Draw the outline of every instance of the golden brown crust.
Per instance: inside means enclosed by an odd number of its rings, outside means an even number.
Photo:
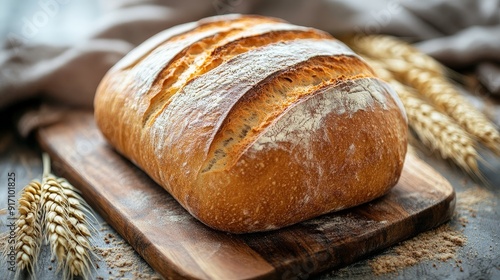
[[[212,226],[234,232],[267,230],[278,228],[329,212],[355,206],[383,195],[396,183],[401,171],[406,150],[406,123],[398,105],[392,100],[391,91],[372,79],[356,79],[318,90],[306,99],[294,104],[260,135],[259,139],[254,142],[245,152],[240,154],[236,164],[232,167],[200,175],[197,181],[205,186],[198,202],[198,216],[203,220],[209,221]],[[385,102],[379,102],[364,90],[360,85],[371,84]],[[341,104],[349,103],[356,99],[365,101],[372,104],[358,107],[359,103],[350,108]],[[343,109],[348,112],[339,114]]]
[[[205,162],[202,172],[219,168],[225,168],[227,163],[231,166],[239,153],[248,146],[250,142],[278,116],[292,104],[303,98],[316,93],[320,89],[328,85],[337,84],[343,81],[357,78],[374,76],[370,68],[356,57],[344,56],[317,56],[306,61],[281,70],[261,81],[248,91],[237,102],[231,109],[218,131],[211,145],[208,158]]]
[[[175,94],[189,81],[194,77],[202,75],[226,61],[241,53],[269,44],[293,39],[310,38],[328,38],[328,34],[322,34],[309,29],[301,28],[293,25],[282,23],[265,23],[261,24],[255,24],[244,29],[239,28],[217,33],[208,37],[206,37],[187,47],[174,58],[162,71],[154,82],[154,85],[147,94],[152,96],[150,102],[150,106],[144,116],[146,125],[150,119],[152,119],[168,105],[171,97]]]
[[[95,100],[95,115],[97,123],[104,135],[117,150],[135,163],[175,197],[190,213],[213,228],[237,233],[268,230],[285,226],[328,212],[353,206],[381,196],[395,184],[401,172],[406,148],[406,118],[399,99],[385,83],[373,77],[373,71],[348,48],[325,33],[308,28],[294,26],[275,19],[231,15],[207,19],[166,32],[164,40],[154,38],[141,47],[108,73],[99,86]]]

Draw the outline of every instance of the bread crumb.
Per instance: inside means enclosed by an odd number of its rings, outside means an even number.
[[[457,221],[459,222],[462,227],[466,227],[466,226],[469,222],[467,217],[465,217],[461,216],[463,217],[458,217]]]

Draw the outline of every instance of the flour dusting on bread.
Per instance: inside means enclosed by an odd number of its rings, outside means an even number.
[[[261,137],[252,145],[251,149],[261,150],[265,148],[283,148],[282,142],[289,142],[293,148],[299,145],[307,150],[311,141],[323,141],[326,139],[318,138],[318,132],[321,136],[321,131],[335,129],[324,126],[323,121],[329,114],[344,115],[349,118],[359,110],[370,111],[376,106],[386,109],[386,98],[387,94],[385,88],[378,84],[378,80],[371,78],[362,78],[364,79],[349,80],[338,85],[332,86],[322,90],[309,98],[291,106],[289,110],[274,123]]]

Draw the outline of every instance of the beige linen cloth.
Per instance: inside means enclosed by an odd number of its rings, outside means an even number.
[[[91,35],[78,44],[68,46],[30,45],[7,42],[0,52],[0,109],[22,100],[42,95],[46,98],[71,105],[91,107],[97,85],[107,70],[130,50],[154,34],[175,25],[213,15],[229,13],[247,13],[267,15],[282,18],[296,24],[314,27],[330,32],[334,35],[352,32],[389,34],[401,37],[415,44],[418,48],[451,67],[475,67],[482,83],[492,92],[500,93],[500,0],[424,0],[418,1],[390,0],[217,0],[114,0],[103,2],[105,9],[97,22],[88,25]]]

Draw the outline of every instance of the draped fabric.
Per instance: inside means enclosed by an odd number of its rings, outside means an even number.
[[[279,17],[296,24],[318,28],[336,35],[355,32],[369,34],[386,34],[400,37],[450,67],[475,69],[479,79],[491,93],[500,94],[500,0],[426,0],[418,1],[396,0],[373,0],[369,1],[353,0],[204,0],[102,0],[103,9],[97,20],[79,28],[87,28],[86,36],[73,43],[64,45],[48,44],[36,44],[4,37],[5,44],[0,51],[0,109],[19,101],[41,95],[71,105],[91,107],[96,87],[108,69],[133,48],[154,34],[175,25],[213,15],[231,13],[248,13]],[[50,9],[63,0],[45,0]]]

